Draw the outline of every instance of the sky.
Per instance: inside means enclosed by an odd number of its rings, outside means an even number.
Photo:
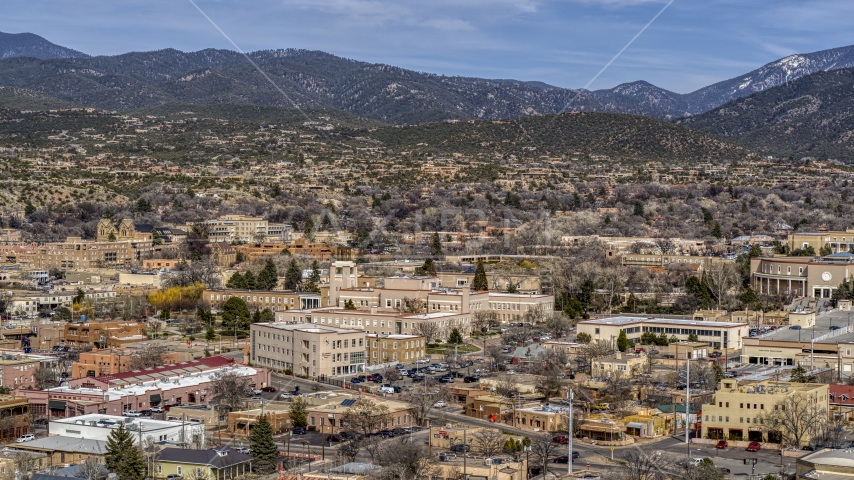
[[[670,0],[192,0],[244,51],[285,48],[320,50],[348,58],[438,74],[539,81],[562,87],[601,89],[640,79],[681,94],[752,70],[781,57],[854,44],[854,0],[675,0],[599,77],[595,76]],[[54,42],[95,56],[173,48],[189,52],[209,48],[235,48],[188,0],[5,0],[0,30],[9,33],[32,32]]]

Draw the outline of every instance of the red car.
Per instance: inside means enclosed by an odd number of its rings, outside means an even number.
[[[726,440],[719,440],[717,443],[716,448],[720,449],[724,449],[727,448],[728,444]]]
[[[755,442],[750,442],[747,448],[747,451],[752,452],[756,452],[760,450],[760,444],[761,443],[753,441]]]
[[[570,439],[566,436],[560,435],[561,436],[557,436],[553,437],[553,442],[555,443],[564,444],[568,444]]]
[[[272,386],[262,387],[262,392],[276,392],[277,390],[277,388]]]

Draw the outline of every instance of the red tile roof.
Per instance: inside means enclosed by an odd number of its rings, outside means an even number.
[[[180,369],[196,367],[206,371],[234,363],[234,359],[219,355],[191,361],[177,363],[139,370],[106,375],[95,377],[95,380],[108,384],[112,381],[132,378],[141,375],[150,375],[155,374],[169,376],[169,372]]]

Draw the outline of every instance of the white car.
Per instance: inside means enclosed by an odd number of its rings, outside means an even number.
[[[154,413],[163,413],[164,411],[163,407],[156,406],[152,406],[150,410]]]
[[[264,392],[261,390],[256,388],[254,388],[250,390],[253,395],[260,395]]]
[[[440,401],[435,402],[433,405],[433,407],[438,408],[446,407],[447,406],[446,402],[440,400]]]
[[[284,399],[291,398],[294,396],[289,392],[283,392],[282,394],[281,392],[280,398]]]
[[[141,417],[142,415],[141,413],[136,411],[130,410],[131,411],[127,411],[123,412],[123,416],[130,417]]]
[[[416,364],[425,364],[430,363],[431,360],[429,358],[425,357],[415,361]]]
[[[25,434],[20,437],[17,438],[17,443],[21,443],[29,441],[35,440],[35,435],[33,434]]]

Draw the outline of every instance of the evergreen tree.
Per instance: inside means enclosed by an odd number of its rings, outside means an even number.
[[[833,254],[832,249],[829,244],[826,244],[820,248],[819,253],[820,256],[827,256]]]
[[[235,272],[228,280],[226,283],[226,287],[230,289],[246,289],[246,285],[245,278],[240,272]]]
[[[254,459],[253,466],[253,471],[258,474],[265,475],[273,473],[276,468],[278,453],[278,449],[273,440],[273,429],[266,415],[262,415],[253,427],[249,437],[251,454]]]
[[[462,344],[463,343],[463,338],[460,332],[457,328],[454,328],[451,332],[448,339],[448,343],[454,345]]]
[[[692,333],[688,335],[687,340],[689,342],[698,342],[699,340],[697,335],[693,333]]]
[[[272,259],[268,259],[264,267],[256,279],[256,285],[259,290],[273,290],[277,286],[278,280],[278,274],[276,266]]]
[[[344,303],[344,309],[347,310],[356,310],[356,308],[352,299],[346,299]]]
[[[641,218],[644,214],[644,207],[642,203],[643,202],[638,201],[634,203],[633,215],[636,216],[641,216]]]
[[[301,427],[305,428],[308,424],[308,405],[306,399],[300,396],[296,396],[293,400],[290,407],[290,417],[294,427]]]
[[[722,229],[720,223],[716,222],[714,222],[711,229],[710,234],[714,237],[718,239],[722,239],[723,235]]]
[[[629,346],[629,342],[626,334],[624,330],[620,330],[617,340],[617,347],[620,352],[626,352]]]
[[[105,464],[108,470],[117,474],[120,480],[143,480],[146,476],[146,469],[145,462],[139,448],[135,445],[132,437],[133,433],[124,428],[124,424],[120,424],[118,428],[111,431],[106,443]]]
[[[217,335],[215,330],[212,326],[207,329],[205,336],[206,341],[208,342],[212,342],[216,339],[216,335]]]
[[[479,260],[476,269],[475,274],[471,288],[476,291],[488,291],[489,289],[488,281],[485,273],[485,269],[483,265],[483,262]]]
[[[425,275],[432,276],[436,276],[437,274],[433,258],[427,258],[421,268],[423,269]]]
[[[254,290],[258,289],[255,275],[251,271],[247,271],[244,275],[244,279],[246,286],[245,288],[249,289]]]
[[[311,273],[309,279],[310,281],[316,283],[314,284],[320,283],[321,279],[321,274],[319,265],[318,260],[314,259],[311,265]]]
[[[239,330],[247,330],[249,326],[251,316],[248,307],[244,301],[238,297],[232,297],[224,303],[222,311],[222,328],[225,330],[233,330],[235,327]]]
[[[807,374],[806,370],[800,363],[796,367],[791,370],[790,375],[790,381],[798,383],[809,383],[814,381],[816,379],[812,376]]]
[[[288,266],[285,276],[284,286],[285,290],[297,291],[302,282],[302,271],[295,259],[292,258]]]
[[[754,243],[752,246],[748,256],[750,258],[760,257],[762,253],[760,248],[758,244]]]
[[[442,247],[440,238],[438,233],[434,232],[430,245],[431,253],[434,257],[442,256]]]
[[[577,334],[576,340],[578,343],[582,343],[587,344],[588,342],[589,344],[592,339],[590,334],[583,332],[581,332]]]

